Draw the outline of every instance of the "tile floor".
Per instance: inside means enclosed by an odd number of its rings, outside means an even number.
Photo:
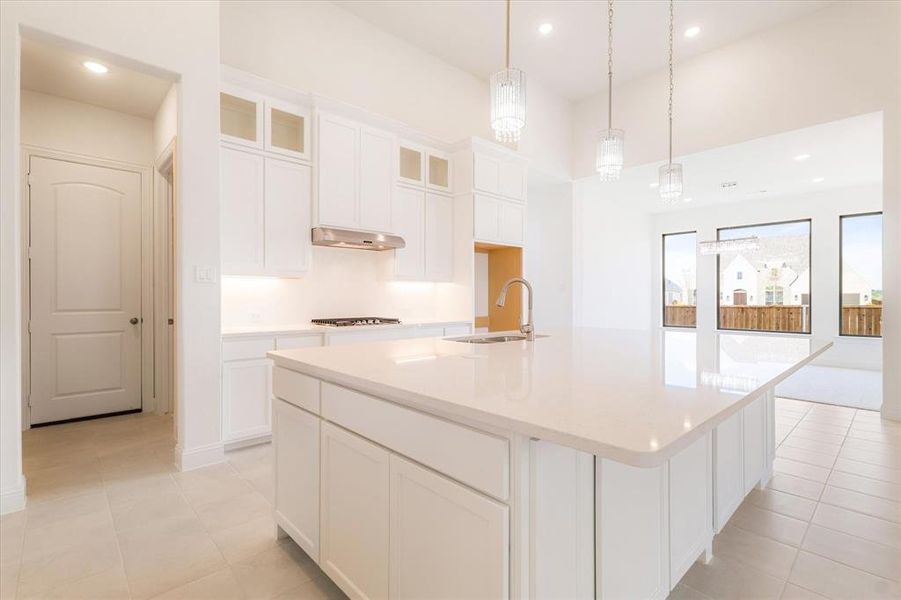
[[[178,599],[283,598],[344,598],[312,561],[289,540],[276,541],[271,516],[271,446],[263,445],[230,452],[227,463],[187,473],[173,472],[171,420],[163,417],[136,415],[26,431],[23,441],[29,497],[27,510],[0,518],[0,598],[155,598]],[[694,565],[670,597],[675,599],[740,598],[901,598],[901,424],[882,422],[874,412],[781,399],[777,403],[778,446],[775,476],[767,489],[754,491],[715,540],[712,563]]]

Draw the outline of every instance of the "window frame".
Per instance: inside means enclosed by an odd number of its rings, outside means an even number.
[[[883,335],[874,336],[870,335],[856,335],[843,333],[842,328],[843,292],[843,227],[844,219],[849,218],[880,215],[882,224],[882,236],[883,246],[880,250],[884,271],[884,210],[853,213],[839,215],[838,240],[839,238],[838,259],[838,336],[851,339],[883,339]]]
[[[695,249],[695,260],[696,282],[697,280],[697,258],[698,254],[697,245],[697,238],[698,234],[697,230],[680,231],[661,233],[661,326],[665,328],[682,329],[697,329],[697,298],[695,306],[696,312],[695,325],[667,325],[666,320],[666,239],[669,236],[687,235],[692,234],[696,236]]]
[[[721,241],[721,231],[799,223],[807,223],[809,232],[808,241],[809,270],[808,293],[808,311],[810,326],[810,331],[782,331],[755,329],[745,329],[725,328],[720,326],[721,290],[721,253],[716,254],[716,295],[715,330],[726,332],[740,332],[762,334],[795,335],[811,336],[813,332],[813,299],[812,286],[814,269],[813,268],[813,255],[812,251],[813,229],[812,224],[813,218],[807,218],[783,220],[781,221],[756,223],[721,227],[716,228],[716,240]]]

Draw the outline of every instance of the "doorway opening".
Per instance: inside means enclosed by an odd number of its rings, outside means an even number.
[[[521,324],[522,308],[522,293],[510,294],[504,307],[497,307],[496,300],[504,284],[513,277],[522,277],[523,271],[522,248],[483,243],[479,242],[474,244],[475,258],[475,333],[518,330]]]

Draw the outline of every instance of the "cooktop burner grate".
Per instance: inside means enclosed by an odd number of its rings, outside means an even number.
[[[354,326],[379,325],[400,324],[400,320],[396,318],[374,317],[344,317],[341,318],[312,319],[312,323],[318,325],[337,327]]]

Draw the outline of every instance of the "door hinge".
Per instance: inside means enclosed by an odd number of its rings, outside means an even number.
[[[28,320],[27,323],[27,332],[30,334],[32,330],[31,325],[31,320]]]
[[[31,179],[31,172],[29,171],[26,175],[26,185],[30,187],[32,182]]]

